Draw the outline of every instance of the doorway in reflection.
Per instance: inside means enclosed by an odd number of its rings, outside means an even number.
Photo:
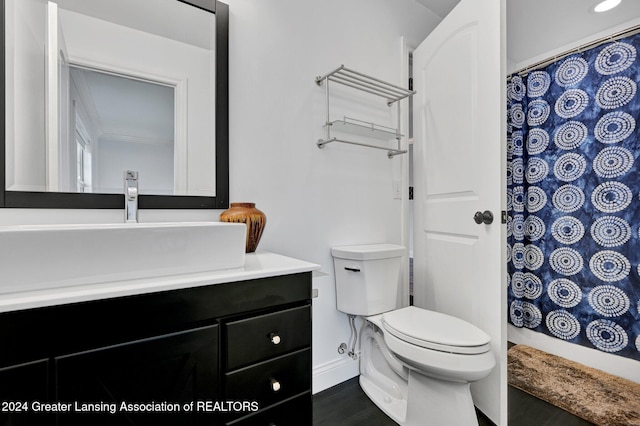
[[[61,96],[61,102],[68,98],[68,106],[61,105],[60,111],[67,111],[68,121],[68,138],[61,138],[61,163],[59,180],[62,191],[75,192],[119,193],[123,191],[123,170],[138,170],[140,178],[140,193],[163,194],[174,194],[175,112],[175,88],[167,85],[117,74],[90,69],[70,66],[68,76],[69,97]]]

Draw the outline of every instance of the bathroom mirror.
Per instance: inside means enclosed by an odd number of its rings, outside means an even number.
[[[126,169],[139,171],[139,208],[227,208],[228,201],[228,5],[211,0],[1,0],[3,5],[3,107],[1,164],[4,165],[0,206],[30,208],[124,208],[123,174]]]

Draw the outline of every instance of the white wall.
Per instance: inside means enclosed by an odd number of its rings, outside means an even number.
[[[600,39],[606,38],[611,35],[635,26],[640,25],[640,18],[636,17],[628,17],[632,19],[616,24],[603,30],[597,31],[587,37],[568,41],[566,37],[558,36],[559,41],[555,48],[547,52],[541,54],[527,51],[523,49],[527,45],[522,43],[518,45],[518,56],[527,58],[519,61],[507,57],[507,74],[516,72],[537,63],[563,54],[571,50]],[[507,50],[515,50],[515,46]],[[512,24],[509,21],[507,25]],[[509,44],[509,39],[506,43]]]
[[[417,45],[439,22],[439,18],[412,0],[328,0],[321,2],[302,0],[229,0],[230,12],[230,201],[252,201],[267,214],[267,226],[258,250],[267,250],[321,264],[326,276],[315,278],[313,284],[320,296],[313,301],[313,347],[314,391],[319,391],[358,374],[357,362],[337,353],[338,344],[349,341],[349,329],[346,316],[336,311],[331,247],[350,243],[402,242],[404,200],[393,199],[392,181],[406,179],[405,155],[389,160],[384,151],[345,145],[332,144],[321,150],[314,143],[323,136],[324,110],[324,89],[315,85],[314,78],[342,64],[393,83],[404,85],[402,36],[408,45]],[[124,213],[120,210],[30,210],[0,209],[0,224],[120,222]],[[140,212],[140,221],[187,220],[217,220],[220,211],[144,211]],[[364,105],[363,112],[380,107]]]
[[[393,199],[392,181],[403,178],[402,162],[407,158],[402,155],[390,160],[383,151],[332,143],[321,150],[314,143],[324,135],[322,125],[325,119],[324,87],[318,87],[313,80],[342,64],[351,68],[406,87],[406,82],[401,80],[402,48],[401,37],[405,35],[409,44],[418,45],[440,20],[412,0],[329,0],[318,2],[295,0],[230,0],[230,27],[231,201],[252,201],[267,214],[267,226],[258,250],[269,250],[321,264],[326,276],[314,279],[313,287],[319,289],[319,297],[313,301],[313,359],[315,392],[358,374],[357,363],[337,352],[338,345],[349,340],[349,329],[346,316],[336,311],[331,247],[350,243],[402,242],[402,201]],[[377,113],[378,100],[355,111],[357,118],[365,119],[368,112]],[[348,103],[344,98],[338,97],[338,103]]]
[[[172,195],[174,179],[173,170],[174,155],[173,144],[158,144],[140,143],[111,139],[103,136],[95,145],[96,151],[94,157],[98,159],[94,164],[96,170],[93,191],[101,193],[123,193],[123,170],[135,170],[139,172],[139,186],[140,194]]]

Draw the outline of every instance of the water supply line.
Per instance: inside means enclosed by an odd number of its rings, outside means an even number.
[[[356,351],[356,344],[358,340],[358,333],[355,324],[355,320],[356,316],[351,314],[348,315],[351,332],[349,342],[350,346],[350,350],[347,354],[353,359],[358,359],[358,354]]]
[[[350,328],[349,346],[345,343],[341,343],[338,348],[338,354],[344,354],[348,350],[347,355],[354,360],[359,358],[360,349],[359,334],[355,324],[356,316],[352,314],[348,314],[348,317]],[[364,325],[366,321],[362,323]],[[356,351],[356,345],[358,346]]]

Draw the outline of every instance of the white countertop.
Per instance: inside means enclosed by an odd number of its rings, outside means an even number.
[[[110,298],[203,286],[242,281],[312,271],[320,269],[320,265],[268,252],[246,254],[244,267],[206,272],[124,281],[32,291],[19,292],[4,294],[0,294],[0,312],[5,312]]]

